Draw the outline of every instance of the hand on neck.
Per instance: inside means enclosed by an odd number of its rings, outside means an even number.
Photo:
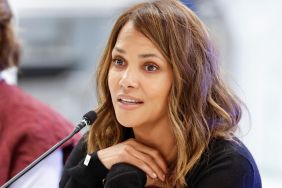
[[[133,128],[134,133],[135,137],[136,140],[143,144],[158,150],[162,155],[167,162],[169,164],[175,160],[177,153],[177,149],[173,133],[171,129],[168,125],[162,125],[160,126],[153,126],[150,128],[146,127],[137,127]]]

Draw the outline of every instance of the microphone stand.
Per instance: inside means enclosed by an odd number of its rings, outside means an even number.
[[[3,185],[2,184],[1,188],[7,188],[9,186],[17,180],[31,169],[40,162],[44,159],[55,150],[62,145],[67,141],[81,130],[85,125],[82,127],[81,125],[80,127],[78,126],[75,128],[73,132],[59,142],[47,151],[44,153],[38,158],[21,171],[7,182]]]

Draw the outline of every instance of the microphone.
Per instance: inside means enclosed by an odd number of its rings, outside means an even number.
[[[16,175],[3,185],[2,184],[1,188],[6,188],[12,184],[36,165],[44,159],[59,147],[62,145],[76,134],[84,127],[87,125],[88,126],[92,125],[95,120],[96,120],[97,116],[96,112],[94,111],[88,111],[83,117],[80,123],[74,128],[73,132],[59,142],[43,154],[30,164]]]
[[[87,125],[88,126],[92,125],[96,119],[97,117],[97,115],[95,111],[90,111],[86,113],[83,117],[81,121],[75,128],[73,132],[74,132],[74,134],[78,133],[81,129]]]

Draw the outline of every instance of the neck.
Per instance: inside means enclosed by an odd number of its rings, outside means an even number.
[[[143,126],[133,128],[134,133],[136,140],[150,147],[157,149],[162,155],[167,162],[168,164],[172,162],[173,162],[174,158],[175,160],[177,149],[174,136],[170,125],[167,121],[160,121],[156,124]]]

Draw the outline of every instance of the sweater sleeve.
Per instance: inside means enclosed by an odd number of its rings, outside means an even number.
[[[140,169],[132,165],[124,163],[120,163],[113,165],[106,177],[105,182],[105,188],[114,188],[118,187],[127,188],[133,188],[131,187],[138,188],[142,188],[145,186],[146,182],[146,174]]]
[[[94,188],[103,187],[103,180],[106,176],[108,172],[108,169],[102,164],[97,155],[97,152],[90,154],[90,159],[88,164],[86,166],[84,163],[87,154],[86,153],[86,145],[85,138],[82,138],[72,152],[69,158],[66,163],[60,183],[59,187],[62,188]]]

